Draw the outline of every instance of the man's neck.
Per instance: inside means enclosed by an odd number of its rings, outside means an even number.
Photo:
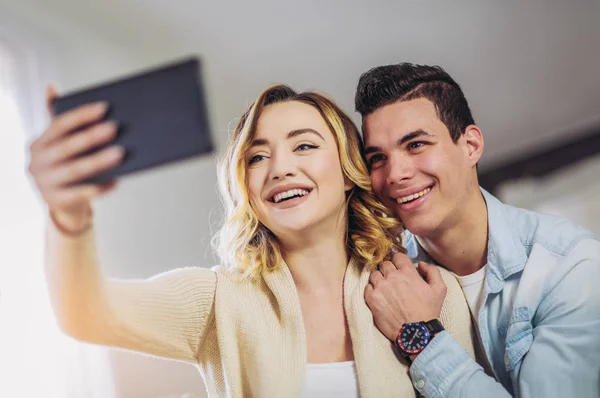
[[[482,268],[487,262],[488,226],[487,208],[485,200],[478,189],[478,194],[473,196],[471,200],[462,207],[465,213],[457,217],[458,221],[452,226],[433,236],[416,236],[419,243],[434,260],[457,275],[462,276],[471,274]]]

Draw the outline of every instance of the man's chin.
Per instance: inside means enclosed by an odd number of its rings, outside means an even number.
[[[429,236],[433,234],[437,229],[434,222],[428,217],[423,217],[411,216],[413,217],[408,217],[400,218],[405,228],[414,235],[421,236]]]

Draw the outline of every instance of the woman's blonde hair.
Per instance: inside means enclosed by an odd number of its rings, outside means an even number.
[[[215,248],[224,266],[242,271],[245,277],[257,275],[262,272],[275,269],[282,263],[282,252],[278,239],[258,219],[250,205],[246,184],[246,153],[255,135],[257,123],[265,107],[272,104],[290,101],[297,101],[311,106],[318,110],[331,131],[337,144],[341,166],[344,176],[356,185],[346,194],[348,210],[347,218],[348,230],[346,241],[350,255],[370,269],[391,256],[392,251],[404,251],[399,240],[402,226],[390,210],[383,206],[373,193],[367,167],[362,154],[363,145],[356,125],[335,103],[323,95],[312,92],[297,93],[288,86],[278,85],[265,89],[243,114],[229,141],[228,145],[219,162],[218,176],[225,209],[225,220],[214,240]]]

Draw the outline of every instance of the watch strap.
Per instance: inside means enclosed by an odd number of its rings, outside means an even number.
[[[434,319],[423,323],[428,330],[429,330],[431,338],[433,338],[435,334],[445,330],[445,329],[441,322],[437,319]]]

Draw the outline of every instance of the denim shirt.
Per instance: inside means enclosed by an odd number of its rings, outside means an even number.
[[[416,390],[426,397],[600,397],[600,242],[592,233],[560,217],[545,215],[506,205],[482,189],[488,212],[488,265],[483,293],[483,304],[477,317],[481,342],[495,378],[488,376],[480,365],[475,362],[446,331],[437,335],[415,360],[409,370]],[[413,235],[407,233],[404,244],[413,262],[421,261],[435,263],[420,246]]]

